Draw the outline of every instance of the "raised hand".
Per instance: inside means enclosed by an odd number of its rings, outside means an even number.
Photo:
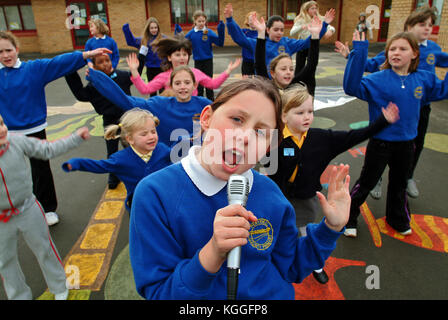
[[[389,123],[394,123],[399,120],[399,109],[397,105],[390,101],[386,109],[384,108],[382,108],[382,112],[384,116]]]
[[[84,59],[88,59],[98,55],[112,54],[112,51],[106,48],[99,48],[89,51],[84,51],[83,53],[83,57]]]
[[[224,14],[225,18],[229,18],[233,16],[233,7],[231,3],[230,3],[226,4],[226,5],[224,9]]]
[[[365,41],[365,33],[360,34],[360,32],[356,30],[353,34],[353,41]]]
[[[231,61],[228,66],[226,70],[224,71],[230,75],[230,73],[238,67],[241,63],[241,58],[237,58],[235,61]]]
[[[328,24],[332,24],[330,23],[334,20],[336,13],[336,12],[334,8],[331,8],[331,9],[327,11],[324,17],[324,21]]]
[[[317,15],[315,16],[314,16],[309,24],[304,27],[309,30],[311,34],[313,39],[319,39],[319,35],[322,28],[323,23],[322,22],[318,17]]]
[[[137,57],[136,53],[132,52],[134,53],[130,53],[128,57],[126,57],[126,60],[128,65],[131,70],[137,70],[139,66],[139,61]]]
[[[266,26],[264,19],[261,15],[260,20],[257,17],[256,13],[253,13],[251,16],[251,22],[254,28],[255,29],[257,30],[259,34],[265,34]]]
[[[345,44],[339,41],[336,41],[335,44],[335,49],[333,49],[344,57],[345,57],[346,59],[350,52],[348,42],[345,42]]]
[[[333,167],[330,174],[329,185],[328,189],[327,200],[323,194],[317,191],[317,195],[323,210],[325,217],[325,222],[329,228],[335,231],[340,232],[347,223],[350,213],[350,209],[351,199],[349,191],[350,176],[348,174],[350,166],[341,164],[341,165]]]

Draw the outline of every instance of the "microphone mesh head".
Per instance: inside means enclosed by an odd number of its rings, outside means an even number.
[[[227,192],[229,204],[240,204],[244,207],[246,204],[249,193],[249,183],[248,179],[244,176],[235,174],[230,176],[227,187]]]

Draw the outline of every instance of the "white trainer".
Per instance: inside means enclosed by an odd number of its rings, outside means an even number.
[[[412,229],[411,228],[403,232],[399,232],[400,234],[405,236],[413,234],[412,233]]]
[[[58,294],[55,294],[55,300],[67,300],[69,294],[69,290],[67,288],[66,291],[63,292]]]
[[[54,212],[46,212],[45,215],[48,227],[58,223],[59,221],[58,215]]]
[[[417,198],[419,195],[419,191],[416,185],[415,180],[411,179],[409,179],[407,183],[407,188],[406,190],[408,195],[413,198]]]
[[[356,238],[357,236],[357,229],[355,228],[346,228],[344,232],[344,235],[347,237]]]
[[[370,192],[370,196],[374,199],[379,200],[381,198],[382,194],[382,179],[381,177],[375,186]]]

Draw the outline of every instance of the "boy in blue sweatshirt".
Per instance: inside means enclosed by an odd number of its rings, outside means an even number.
[[[429,102],[448,98],[448,77],[443,81],[439,80],[435,74],[417,69],[418,63],[419,46],[416,38],[412,33],[404,32],[394,35],[388,42],[386,46],[386,62],[383,70],[363,77],[365,63],[367,59],[368,41],[359,41],[359,33],[356,32],[353,40],[354,50],[350,53],[344,76],[343,86],[346,93],[368,102],[369,106],[369,118],[371,123],[381,116],[381,107],[393,102],[399,107],[400,119],[377,134],[370,140],[367,147],[364,165],[360,177],[352,189],[351,194],[352,199],[350,217],[345,235],[352,237],[357,237],[357,218],[360,212],[359,206],[364,202],[370,191],[375,186],[386,166],[389,166],[389,180],[386,209],[386,221],[393,228],[405,236],[413,233],[410,227],[411,215],[406,197],[407,177],[413,162],[414,150],[414,140],[417,134],[421,104],[422,99]]]
[[[195,27],[184,36],[192,42],[193,51],[194,67],[202,71],[208,76],[213,77],[213,55],[212,44],[222,47],[224,43],[225,29],[224,22],[220,21],[217,27],[218,35],[213,30],[206,28],[207,16],[202,10],[198,10],[193,14],[194,26]],[[214,93],[212,89],[206,89],[206,95],[209,100],[214,101]],[[204,87],[198,85],[198,96],[203,96]],[[176,28],[178,32],[182,32],[180,26]]]
[[[228,251],[241,245],[241,261],[237,299],[294,299],[293,282],[300,282],[314,270],[322,266],[331,253],[348,217],[349,201],[349,187],[348,166],[340,166],[332,172],[327,202],[324,196],[318,193],[326,218],[318,224],[309,225],[307,237],[298,237],[293,208],[273,181],[253,170],[254,165],[262,158],[275,138],[275,130],[281,126],[281,105],[279,93],[271,82],[258,78],[237,80],[223,88],[212,105],[205,107],[199,120],[205,133],[202,146],[193,146],[182,160],[143,179],[135,190],[130,223],[130,258],[138,293],[147,299],[226,299],[226,271],[225,262]],[[244,175],[249,181],[250,191],[246,206],[228,204],[226,188],[227,181],[232,174]]]
[[[104,48],[81,52],[77,51],[59,55],[51,59],[40,59],[23,62],[18,58],[19,51],[17,39],[9,32],[0,31],[0,111],[6,124],[10,131],[23,134],[41,139],[46,139],[47,115],[47,108],[45,94],[45,86],[50,82],[77,70],[86,64],[87,58],[112,52]],[[57,223],[59,219],[55,211],[57,207],[57,201],[53,178],[49,161],[31,158],[30,160],[33,180],[33,192],[45,210],[49,226]]]

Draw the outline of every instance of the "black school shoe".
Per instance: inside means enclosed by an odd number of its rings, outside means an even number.
[[[313,275],[316,280],[320,283],[322,284],[326,284],[327,283],[329,279],[327,274],[326,274],[325,270],[322,269],[322,272],[319,272],[313,271]]]

